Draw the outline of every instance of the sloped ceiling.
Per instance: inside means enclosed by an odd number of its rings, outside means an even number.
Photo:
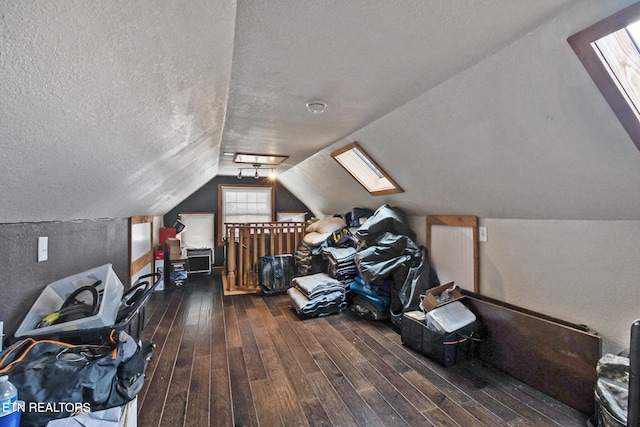
[[[235,2],[231,0],[181,1],[82,1],[2,2],[0,13],[2,40],[0,48],[0,131],[2,182],[0,189],[0,222],[20,222],[118,217],[163,213],[215,176],[228,95],[234,39]]]
[[[588,0],[386,1],[381,0],[319,1],[218,0],[109,2],[95,0],[71,2],[4,2],[0,10],[2,41],[0,48],[0,165],[4,182],[0,188],[0,223],[164,214],[216,175],[236,175],[237,169],[223,152],[252,152],[290,155],[286,164],[279,168],[281,182],[318,215],[344,212],[354,206],[376,207],[385,202],[405,208],[410,214],[467,213],[496,218],[640,219],[640,154],[624,132],[566,42],[568,36],[633,2]],[[328,153],[356,139],[405,190],[403,194],[372,198],[332,160]],[[317,99],[328,103],[325,113],[314,116],[305,110],[305,102]]]

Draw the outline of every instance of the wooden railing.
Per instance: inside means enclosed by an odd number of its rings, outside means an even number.
[[[258,259],[263,256],[289,254],[293,254],[301,243],[308,223],[251,223],[247,224],[231,223],[225,223],[226,229],[225,285],[224,290],[225,294],[246,293],[254,293],[259,291],[258,264]]]

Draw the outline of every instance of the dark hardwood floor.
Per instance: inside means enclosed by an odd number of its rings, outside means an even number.
[[[586,416],[494,370],[485,368],[472,360],[446,369],[402,345],[399,334],[383,323],[363,320],[348,311],[326,317],[302,321],[292,312],[286,295],[266,297],[254,295],[223,296],[220,277],[215,272],[213,276],[193,276],[185,287],[155,293],[149,302],[145,335],[157,344],[153,359],[148,368],[144,387],[138,396],[139,426],[410,426],[586,426]]]

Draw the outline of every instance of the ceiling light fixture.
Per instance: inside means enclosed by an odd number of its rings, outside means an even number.
[[[319,114],[323,113],[326,106],[326,103],[319,101],[311,101],[306,104],[308,111],[314,114]]]
[[[238,168],[238,173],[236,177],[238,179],[242,179],[243,177],[243,170],[250,169],[248,170],[253,170],[255,171],[254,175],[254,179],[259,179],[260,177],[259,169],[263,166],[259,164],[255,164],[251,166],[253,167],[248,167]],[[268,178],[275,181],[276,177],[275,168],[268,168],[269,171]]]

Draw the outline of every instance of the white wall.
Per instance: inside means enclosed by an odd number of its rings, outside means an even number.
[[[571,322],[586,325],[603,337],[603,351],[616,353],[629,346],[630,327],[633,321],[640,318],[640,221],[589,221],[490,219],[480,219],[480,226],[488,227],[488,241],[480,243],[480,290],[485,295]]]

